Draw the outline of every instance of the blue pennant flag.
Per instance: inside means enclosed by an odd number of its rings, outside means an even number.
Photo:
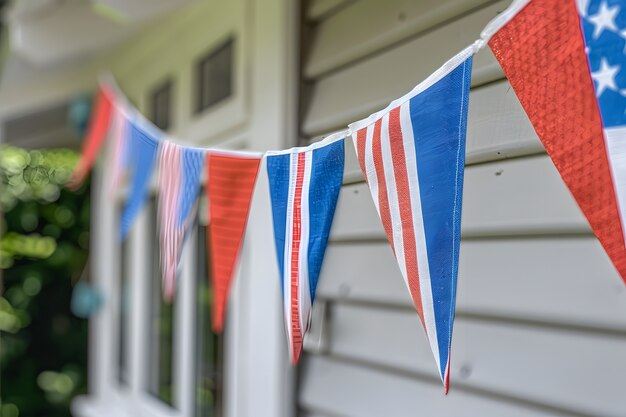
[[[378,213],[397,260],[403,278],[422,321],[443,382],[447,393],[449,378],[450,351],[454,318],[460,239],[461,210],[465,153],[465,138],[472,60],[472,49],[466,49],[446,64],[440,71],[439,77],[427,79],[406,96],[394,102],[386,109],[352,125],[352,134],[360,165],[369,187]]]
[[[311,309],[339,193],[341,187],[344,169],[344,139],[331,141],[325,141],[307,148],[300,148],[268,154],[267,163],[273,217],[275,240],[282,285],[284,316],[288,336],[290,356],[293,362],[297,362],[301,351],[303,338],[309,327],[311,316]]]
[[[125,239],[132,226],[135,219],[144,205],[149,194],[150,182],[154,168],[159,144],[158,136],[155,132],[151,132],[136,123],[131,122],[129,127],[130,131],[129,138],[130,142],[128,152],[130,183],[130,188],[128,198],[124,207],[121,219],[121,238]]]

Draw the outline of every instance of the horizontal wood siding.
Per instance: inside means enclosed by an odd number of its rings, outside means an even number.
[[[322,412],[327,416],[392,417],[413,417],[417,416],[442,417],[474,416],[515,417],[562,417],[572,415],[537,406],[531,403],[514,401],[509,399],[497,398],[471,390],[457,389],[446,397],[443,393],[441,386],[407,372],[392,371],[350,360],[325,356],[308,356],[303,365],[303,372],[306,376],[301,383],[301,408]]]
[[[308,136],[320,135],[334,129],[339,129],[384,107],[391,101],[407,92],[416,84],[425,78],[451,57],[474,41],[486,23],[506,7],[507,1],[500,1],[461,18],[403,42],[392,48],[383,49],[365,59],[357,61],[352,65],[341,67],[318,78],[304,78],[311,85],[310,100],[305,104],[302,125],[303,133]],[[474,57],[472,84],[479,85],[502,78],[502,71],[489,50],[485,49]],[[343,29],[348,32],[352,29],[350,25],[344,25]],[[353,6],[349,6],[343,12],[349,12]]]
[[[314,307],[312,329],[305,342],[298,400],[300,415],[308,417],[428,416],[599,417],[626,416],[626,396],[622,394],[626,367],[626,289],[545,151],[491,52],[486,48],[475,57],[470,98],[456,324],[451,363],[451,393],[445,397],[422,327],[397,266],[355,156],[351,141],[346,141],[346,171]],[[303,50],[301,136],[312,141],[384,107],[392,100],[404,94],[462,48],[474,41],[486,23],[509,5],[509,1],[466,0],[420,1],[396,0],[320,0],[308,2],[304,26],[309,39]]]

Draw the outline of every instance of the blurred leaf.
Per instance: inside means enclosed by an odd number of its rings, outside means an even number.
[[[0,149],[0,178],[2,186],[0,188],[0,210],[8,211],[14,207],[17,201],[40,201],[49,202],[57,199],[63,186],[69,178],[74,167],[78,160],[78,153],[65,149],[40,151],[34,150],[28,151],[16,147],[3,145]]]
[[[69,403],[73,395],[86,392],[87,340],[87,322],[71,314],[70,305],[73,278],[79,276],[84,268],[87,255],[89,229],[89,180],[77,192],[69,192],[64,186],[78,158],[78,153],[68,150],[27,150],[0,145],[0,210],[4,217],[0,225],[0,266],[2,270],[4,292],[0,298],[0,368],[2,372],[2,399],[0,405],[0,416],[70,417]]]

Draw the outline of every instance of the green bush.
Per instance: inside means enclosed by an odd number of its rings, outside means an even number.
[[[51,417],[70,416],[69,406],[72,396],[86,391],[87,341],[87,321],[71,315],[70,304],[73,285],[80,277],[86,263],[89,239],[89,185],[85,184],[78,192],[70,192],[62,188],[79,156],[74,151],[66,150],[29,151],[13,147],[0,147],[0,209],[3,213],[0,242],[0,268],[3,290],[0,297],[0,369],[2,381],[1,389],[0,416],[42,416]]]

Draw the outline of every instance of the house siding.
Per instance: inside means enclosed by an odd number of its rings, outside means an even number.
[[[626,360],[626,288],[552,164],[491,52],[486,48],[475,56],[469,110],[463,220],[455,334],[453,339],[450,395],[445,396],[421,325],[404,284],[357,163],[351,143],[346,144],[346,172],[317,295],[311,332],[307,338],[299,374],[298,404],[300,415],[309,417],[366,416],[626,416],[626,398],[622,394]],[[509,5],[508,1],[457,0],[436,1],[318,0],[304,4],[300,137],[305,144],[382,108],[421,81],[455,53],[475,40],[486,23]]]

